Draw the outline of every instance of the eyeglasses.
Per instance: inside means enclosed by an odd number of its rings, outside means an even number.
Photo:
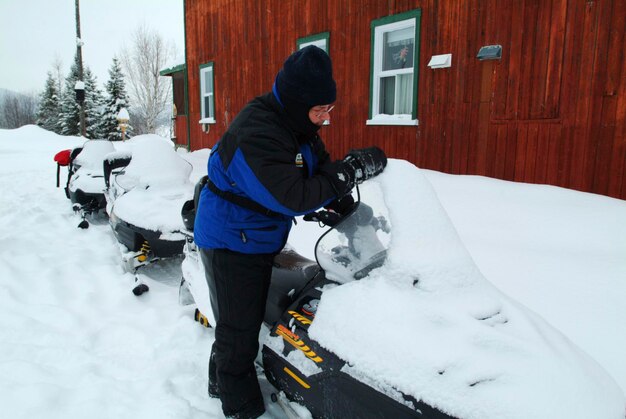
[[[334,109],[335,105],[333,105],[324,110],[314,110],[315,114],[314,115],[318,118],[319,118],[324,114],[330,114],[330,112]]]

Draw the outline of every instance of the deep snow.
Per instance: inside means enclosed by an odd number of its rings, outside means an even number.
[[[0,227],[0,404],[7,417],[24,418],[87,417],[178,418],[221,417],[219,403],[206,397],[206,360],[214,332],[201,328],[192,319],[192,308],[177,305],[177,288],[168,283],[150,281],[151,291],[138,299],[130,293],[133,277],[122,271],[117,244],[105,220],[95,220],[87,231],[75,228],[78,221],[61,189],[54,188],[55,167],[51,157],[61,149],[84,143],[82,139],[57,136],[30,125],[17,130],[0,130]],[[626,390],[626,329],[626,306],[622,301],[626,291],[626,202],[547,186],[527,185],[469,176],[454,176],[425,171],[468,250],[487,279],[504,292],[539,314],[595,359]],[[289,242],[307,256],[312,257],[311,226],[299,222]],[[168,276],[154,269],[154,278]]]

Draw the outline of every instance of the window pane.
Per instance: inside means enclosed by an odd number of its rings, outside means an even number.
[[[415,28],[412,25],[411,27],[383,33],[383,71],[400,69],[413,67],[414,43]]]
[[[304,43],[300,44],[299,49],[302,49],[310,45],[314,45],[323,50],[323,51],[328,53],[326,39],[320,39],[318,40]]]
[[[397,76],[397,87],[396,91],[397,97],[397,114],[412,114],[413,83],[413,74],[404,74]]]
[[[205,81],[204,84],[205,89],[204,93],[212,93],[213,91],[213,82],[212,71],[208,70],[204,72]]]
[[[395,84],[395,76],[389,77],[381,78],[380,85],[380,99],[379,114],[394,115]]]
[[[209,117],[214,118],[214,104],[213,95],[211,95],[207,97],[209,104],[208,118]]]
[[[204,114],[202,116],[203,118],[207,118],[211,116],[210,112],[211,108],[211,97],[209,96],[204,96],[203,101],[204,99],[204,106],[203,110]]]

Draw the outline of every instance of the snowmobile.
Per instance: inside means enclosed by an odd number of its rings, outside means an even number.
[[[115,151],[113,144],[106,140],[89,140],[79,147],[62,151],[56,154],[54,159],[57,163],[57,187],[60,187],[60,167],[67,166],[68,172],[66,185],[64,189],[67,198],[71,200],[74,211],[80,215],[82,220],[77,227],[85,229],[89,227],[87,216],[98,213],[105,208],[106,204],[104,193],[105,188],[103,168],[103,163],[106,155]]]
[[[618,418],[623,416],[623,396],[612,378],[569,340],[534,313],[500,292],[484,277],[465,248],[428,181],[417,168],[405,162],[391,160],[382,175],[359,186],[367,199],[361,201],[358,189],[354,208],[342,216],[324,209],[306,216],[291,233],[291,239],[318,237],[312,261],[288,246],[275,259],[262,330],[258,369],[277,390],[272,397],[291,419],[303,405],[315,418],[425,418],[429,419],[538,418]],[[207,326],[215,323],[203,265],[193,242],[193,224],[195,200],[186,202],[182,212],[187,232],[179,295],[181,303],[196,303],[195,318]],[[321,235],[314,222],[320,222],[325,230]],[[194,196],[203,188],[198,184]]]
[[[153,135],[147,135],[133,138],[130,150],[110,154],[105,162],[104,167],[106,208],[109,215],[109,222],[116,238],[121,245],[123,267],[135,276],[134,294],[139,296],[150,289],[138,276],[139,270],[161,260],[182,255],[185,238],[181,231],[185,229],[179,217],[181,205],[193,195],[193,185],[189,178],[192,171],[192,165],[177,154],[171,145],[161,138]]]
[[[452,417],[427,404],[393,389],[381,390],[342,371],[347,363],[312,339],[307,331],[315,319],[317,307],[323,292],[346,281],[361,279],[385,263],[389,238],[389,223],[384,215],[374,213],[373,208],[358,200],[350,212],[342,216],[331,211],[323,210],[305,216],[304,221],[317,222],[322,227],[330,227],[319,239],[315,246],[316,262],[304,257],[288,246],[275,258],[264,321],[261,356],[257,360],[267,379],[278,391],[272,395],[272,401],[278,403],[289,418],[299,417],[286,399],[304,405],[315,418],[419,418],[440,419]],[[210,296],[199,253],[193,242],[193,227],[194,211],[200,191],[206,181],[206,176],[196,186],[194,200],[186,203],[182,211],[187,237],[179,297],[181,305],[196,303],[195,320],[208,327],[215,323],[210,301]]]

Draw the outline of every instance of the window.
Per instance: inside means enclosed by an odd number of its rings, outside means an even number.
[[[329,53],[329,32],[321,33],[298,39],[297,44],[297,48],[298,50],[310,45],[314,45],[325,51],[327,53]]]
[[[368,125],[417,125],[417,89],[419,56],[418,51],[421,10],[415,10],[404,13],[379,19],[372,22],[372,42],[370,100],[370,118],[367,122]]]
[[[304,48],[310,45],[314,45],[321,49],[330,55],[329,52],[329,32],[321,33],[298,39],[297,44],[297,49],[299,50]],[[330,125],[330,120],[326,120],[322,125]]]
[[[201,93],[200,97],[201,103],[201,119],[198,123],[209,124],[215,123],[215,113],[214,90],[214,85],[213,62],[209,62],[200,66],[200,87]]]

